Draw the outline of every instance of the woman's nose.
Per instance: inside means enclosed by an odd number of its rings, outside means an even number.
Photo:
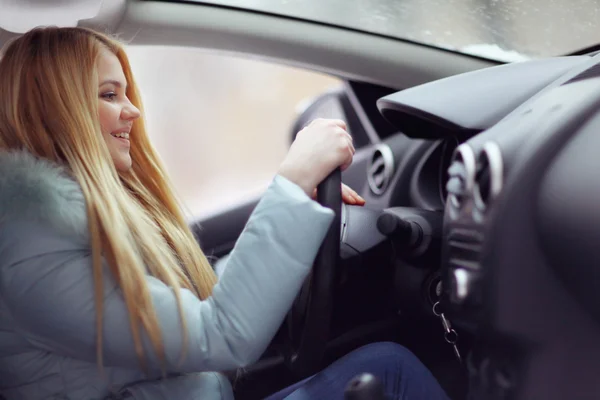
[[[122,113],[122,119],[129,121],[135,120],[139,118],[141,114],[138,108],[133,105],[133,104],[129,103],[123,108]]]

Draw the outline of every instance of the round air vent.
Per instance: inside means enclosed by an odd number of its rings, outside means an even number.
[[[448,198],[447,202],[456,210],[460,209],[463,205],[466,199],[473,191],[476,167],[475,160],[475,156],[471,147],[466,144],[461,144],[456,150],[452,161],[448,169],[448,181],[446,185],[446,189],[448,194]]]
[[[389,185],[393,176],[394,170],[394,158],[392,150],[388,145],[382,144],[376,145],[369,162],[367,166],[367,178],[369,187],[372,192],[377,195],[381,195],[385,192]]]
[[[486,142],[477,159],[477,165],[473,195],[475,205],[480,211],[484,211],[500,192],[502,188],[503,180],[503,161],[501,152],[498,146],[495,142]]]

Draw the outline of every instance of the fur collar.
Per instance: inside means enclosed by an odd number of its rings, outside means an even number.
[[[58,230],[67,234],[74,234],[84,238],[88,236],[85,200],[79,184],[68,174],[64,167],[50,161],[37,158],[25,151],[0,151],[0,223],[17,220],[26,220],[50,224]]]

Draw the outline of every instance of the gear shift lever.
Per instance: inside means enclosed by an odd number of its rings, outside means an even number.
[[[383,385],[379,379],[371,374],[365,373],[354,377],[348,384],[343,395],[345,400],[386,400]]]

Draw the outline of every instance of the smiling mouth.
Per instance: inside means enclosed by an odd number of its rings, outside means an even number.
[[[119,133],[111,133],[111,136],[122,139],[129,140],[129,133],[123,132]]]

